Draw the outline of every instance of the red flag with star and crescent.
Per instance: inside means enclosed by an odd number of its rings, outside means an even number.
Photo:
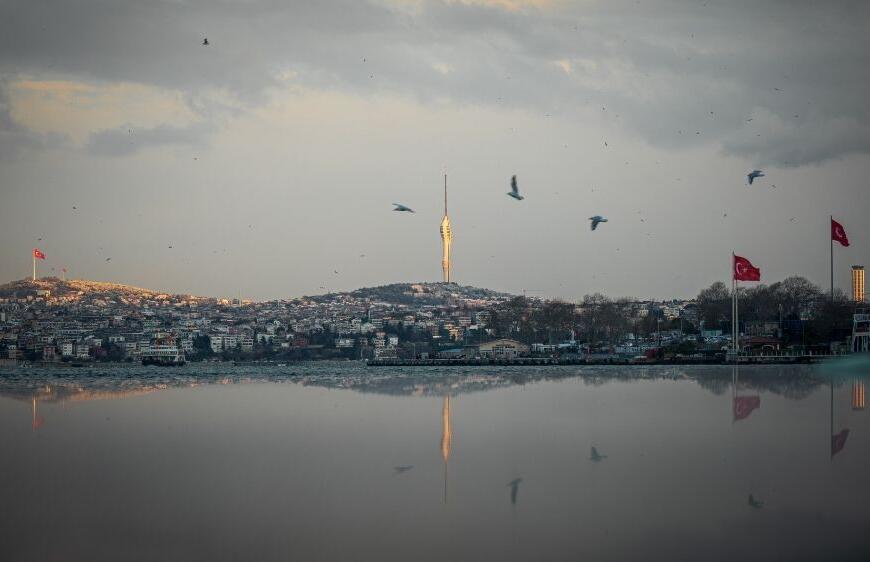
[[[40,250],[38,248],[34,248],[33,251],[33,257],[36,259],[45,260],[46,258],[45,254]]]
[[[832,240],[837,242],[843,246],[847,248],[850,244],[844,228],[840,223],[835,220],[831,219],[831,236]]]
[[[755,267],[747,258],[735,255],[733,257],[733,279],[737,281],[760,281],[761,275],[760,269]]]

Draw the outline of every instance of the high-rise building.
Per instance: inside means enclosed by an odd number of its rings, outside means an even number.
[[[447,177],[445,173],[444,180],[444,216],[441,222],[440,231],[442,242],[442,263],[443,281],[448,284],[451,280],[451,257],[452,231],[448,214],[447,203]]]
[[[855,302],[864,302],[865,298],[865,289],[864,266],[856,265],[852,265],[852,297]]]

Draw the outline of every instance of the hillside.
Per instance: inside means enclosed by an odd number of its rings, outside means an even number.
[[[42,291],[50,291],[51,297],[71,299],[82,298],[123,298],[129,300],[152,299],[164,296],[178,296],[152,290],[114,283],[84,280],[64,280],[54,277],[45,277],[33,281],[29,279],[19,280],[0,285],[0,298],[25,298],[29,296],[35,296]],[[200,298],[184,295],[185,298]]]
[[[512,295],[476,287],[459,285],[452,283],[396,283],[376,287],[362,288],[346,293],[338,293],[306,297],[311,300],[320,301],[339,299],[346,296],[355,299],[368,299],[374,301],[396,304],[415,305],[443,305],[458,299],[463,301],[478,300],[509,299]]]

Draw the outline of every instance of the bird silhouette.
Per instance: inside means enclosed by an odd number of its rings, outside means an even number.
[[[401,212],[407,212],[414,213],[416,212],[412,209],[402,204],[396,203],[392,204],[396,207],[392,210],[394,211]]]
[[[596,215],[588,219],[591,221],[590,226],[592,231],[595,231],[600,223],[604,222],[608,222],[608,219],[599,215]]]
[[[202,44],[204,46],[208,46],[210,44],[207,38],[204,38]]]
[[[594,462],[599,462],[602,460],[607,458],[607,455],[602,455],[598,452],[596,447],[592,445],[590,455],[590,460]]]
[[[517,500],[519,484],[522,482],[522,478],[517,478],[506,484],[511,488],[510,497],[512,505],[515,505]]]
[[[513,175],[511,181],[511,191],[507,192],[507,195],[519,201],[525,198],[521,195],[520,195],[517,183],[516,175]]]
[[[747,173],[748,182],[751,186],[752,184],[755,179],[760,177],[764,177],[766,175],[760,170],[755,169],[748,174]]]
[[[414,468],[414,466],[412,465],[402,465],[398,466],[394,466],[394,473],[397,474],[401,474],[410,470]]]

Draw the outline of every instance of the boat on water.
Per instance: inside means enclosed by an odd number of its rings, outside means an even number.
[[[149,346],[143,348],[140,352],[140,356],[142,365],[171,366],[183,366],[186,362],[186,358],[184,353],[176,344],[174,338],[170,335],[161,335],[154,338]]]

